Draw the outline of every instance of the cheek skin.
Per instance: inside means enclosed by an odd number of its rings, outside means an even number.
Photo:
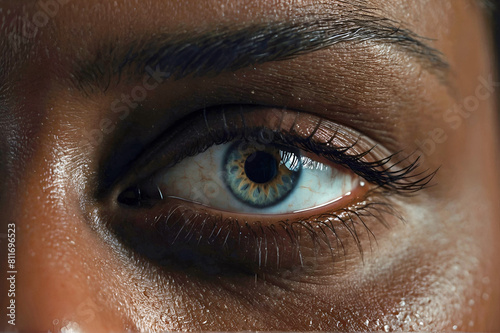
[[[390,257],[389,264],[384,264],[378,260],[368,264],[368,275],[384,309],[379,321],[392,330],[412,331],[417,330],[454,331],[467,331],[482,330],[489,327],[496,327],[495,318],[490,311],[496,306],[493,299],[495,292],[490,280],[498,277],[497,273],[491,271],[491,266],[487,258],[491,250],[491,246],[482,244],[491,244],[491,236],[484,234],[484,229],[475,227],[471,221],[487,221],[493,217],[487,209],[478,214],[477,211],[461,212],[461,207],[477,197],[466,195],[464,197],[441,201],[438,205],[428,202],[410,209],[405,209],[408,223],[403,234],[397,235],[399,239],[408,239],[408,242],[394,241],[387,245],[391,252],[378,254]]]

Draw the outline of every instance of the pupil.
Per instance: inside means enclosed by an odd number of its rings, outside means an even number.
[[[270,181],[276,177],[278,171],[277,168],[277,162],[275,158],[270,154],[266,152],[262,151],[257,151],[249,156],[245,162],[244,170],[248,179],[256,183],[266,183]]]

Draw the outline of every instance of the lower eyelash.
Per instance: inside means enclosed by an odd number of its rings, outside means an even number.
[[[327,265],[339,273],[338,263],[354,253],[350,250],[355,249],[363,260],[366,245],[371,249],[377,240],[372,228],[378,225],[390,228],[389,219],[393,217],[400,221],[405,221],[385,196],[374,190],[364,201],[339,210],[335,212],[326,212],[319,215],[298,220],[283,220],[272,223],[241,220],[220,215],[208,215],[182,203],[169,207],[165,213],[157,215],[147,223],[146,229],[155,231],[160,249],[156,246],[153,260],[164,265],[180,265],[186,269],[196,269],[204,274],[212,275],[231,274],[257,274],[269,272],[278,274],[298,269],[309,273],[322,262],[320,269],[324,269]],[[126,231],[125,239],[133,238],[143,234],[136,231]],[[142,239],[132,243],[144,246]],[[149,258],[147,251],[142,254]]]

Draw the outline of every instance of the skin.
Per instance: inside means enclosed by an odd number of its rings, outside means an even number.
[[[68,83],[72,60],[91,55],[102,40],[116,40],[118,44],[139,35],[163,31],[190,30],[216,26],[289,19],[311,13],[331,13],[337,15],[347,8],[311,1],[140,1],[72,1],[61,7],[55,16],[16,53],[8,39],[9,30],[3,25],[0,32],[1,57],[0,124],[0,220],[4,234],[8,223],[16,222],[16,328],[22,331],[58,329],[72,321],[84,331],[163,330],[419,330],[500,331],[500,288],[495,282],[500,280],[500,230],[497,105],[498,83],[486,88],[482,79],[495,81],[495,67],[489,28],[485,23],[484,14],[471,0],[368,1],[371,8],[423,36],[431,38],[429,44],[441,52],[451,67],[447,86],[413,59],[387,45],[357,44],[346,43],[287,61],[265,64],[210,78],[189,78],[164,84],[150,93],[141,110],[166,109],[195,94],[201,100],[224,94],[234,95],[235,102],[252,100],[253,104],[274,105],[313,112],[359,131],[389,151],[418,152],[422,157],[422,170],[440,169],[433,180],[434,186],[407,198],[389,197],[407,222],[388,218],[389,229],[374,222],[369,225],[378,240],[370,246],[370,240],[363,234],[364,260],[351,242],[344,270],[328,270],[319,278],[315,272],[294,278],[270,274],[265,281],[237,277],[203,278],[182,270],[162,270],[132,254],[102,225],[110,215],[120,214],[107,206],[108,201],[91,201],[102,160],[123,137],[122,130],[110,131],[98,145],[81,144],[84,131],[92,131],[105,117],[119,124],[120,120],[107,106],[123,92],[129,92],[137,83],[123,82],[102,94],[83,94]],[[33,2],[0,1],[2,19],[8,22],[25,11],[30,15],[39,10]],[[127,120],[144,128],[150,128],[166,114],[133,112]],[[450,122],[447,112],[456,105],[463,106]],[[479,102],[467,111],[472,96]],[[1,329],[13,329],[3,319]],[[3,259],[7,240],[1,239]],[[1,292],[9,289],[3,278]],[[2,296],[3,310],[9,300]]]

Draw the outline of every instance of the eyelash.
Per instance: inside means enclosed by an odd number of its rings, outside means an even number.
[[[349,153],[358,150],[359,137],[351,146],[337,147],[330,145],[338,134],[336,131],[327,142],[315,142],[312,138],[321,124],[320,121],[313,132],[307,137],[300,136],[293,128],[289,131],[274,130],[264,127],[247,127],[243,117],[243,125],[235,131],[228,126],[223,111],[218,120],[223,126],[210,126],[205,109],[203,115],[206,132],[209,138],[205,143],[196,140],[196,144],[188,149],[182,148],[182,153],[169,163],[169,168],[187,157],[204,152],[212,146],[224,144],[238,139],[259,144],[266,144],[270,143],[298,148],[350,169],[356,174],[376,186],[365,195],[364,201],[352,204],[348,207],[295,221],[284,220],[265,226],[260,220],[250,223],[232,218],[225,218],[221,215],[206,214],[200,227],[199,220],[204,214],[194,210],[178,217],[175,211],[184,208],[180,206],[172,207],[169,211],[154,217],[151,227],[156,230],[169,229],[163,233],[171,238],[173,228],[180,221],[172,221],[172,215],[182,222],[182,226],[169,246],[175,250],[172,246],[179,239],[189,243],[195,234],[200,234],[195,241],[198,247],[203,237],[206,244],[220,243],[219,237],[226,237],[222,245],[223,250],[231,231],[235,235],[241,235],[242,228],[247,228],[255,246],[258,265],[257,270],[267,267],[268,248],[266,244],[264,254],[261,248],[262,244],[272,243],[269,237],[274,237],[279,266],[280,246],[275,237],[278,227],[287,234],[293,250],[300,257],[300,265],[303,265],[300,252],[300,232],[306,231],[314,244],[315,249],[321,247],[321,242],[327,245],[330,252],[335,251],[327,233],[333,234],[336,247],[340,246],[345,254],[343,237],[338,235],[339,228],[351,235],[362,257],[363,250],[357,226],[361,226],[368,234],[369,239],[377,240],[364,218],[369,217],[388,227],[386,216],[393,216],[401,221],[405,220],[387,199],[388,195],[395,194],[404,196],[413,194],[428,186],[436,172],[416,172],[419,165],[419,158],[411,162],[406,157],[393,162],[398,153],[373,161],[367,161],[366,157],[375,150],[375,146],[355,154]],[[139,190],[138,204],[126,204],[132,206],[142,206],[149,207],[156,198],[141,198]],[[208,221],[213,229],[208,236],[202,232]],[[224,266],[228,258],[219,258]],[[336,227],[332,220],[340,222]],[[229,229],[226,233],[221,230]],[[218,131],[212,128],[219,127]]]
[[[431,172],[427,170],[415,173],[419,166],[420,156],[410,163],[409,156],[394,162],[400,152],[395,153],[389,156],[370,162],[362,160],[374,150],[376,146],[355,154],[347,153],[356,150],[359,139],[351,145],[343,147],[337,147],[329,145],[337,136],[338,131],[327,141],[323,143],[311,140],[321,123],[321,121],[309,137],[302,137],[295,132],[293,126],[289,133],[281,131],[272,131],[266,127],[247,128],[244,120],[242,128],[238,129],[239,133],[233,131],[228,127],[223,112],[221,117],[224,124],[224,132],[218,136],[216,131],[211,130],[208,122],[205,108],[203,115],[208,131],[211,135],[212,142],[205,142],[189,151],[182,150],[170,167],[187,157],[202,153],[214,145],[221,145],[237,140],[244,140],[252,143],[263,144],[271,143],[301,149],[306,152],[320,156],[331,162],[347,168],[367,181],[376,185],[387,194],[410,195],[427,187],[438,170]],[[265,132],[267,137],[263,136]]]
[[[344,259],[347,251],[344,246],[345,237],[339,235],[339,231],[348,232],[353,240],[362,258],[364,253],[360,236],[363,231],[367,232],[371,247],[372,238],[376,243],[376,237],[363,218],[369,216],[375,219],[385,227],[389,228],[386,215],[394,216],[403,223],[404,219],[394,207],[381,196],[374,200],[368,200],[335,212],[327,212],[316,216],[295,221],[284,220],[265,226],[260,220],[251,224],[247,221],[240,221],[231,217],[227,218],[213,215],[208,216],[192,211],[184,211],[179,219],[175,214],[178,209],[185,209],[183,205],[172,207],[164,214],[156,216],[150,225],[163,236],[167,237],[174,230],[175,237],[169,242],[170,255],[179,252],[177,246],[183,246],[192,242],[198,246],[202,245],[212,247],[207,254],[206,249],[200,250],[203,254],[196,260],[196,264],[202,268],[207,265],[217,264],[218,270],[212,274],[230,273],[245,273],[256,274],[257,271],[264,272],[268,269],[279,269],[284,256],[279,255],[285,251],[279,250],[284,238],[288,238],[292,245],[291,251],[286,252],[286,258],[290,260],[298,259],[301,268],[305,269],[301,251],[301,242],[304,236],[303,231],[312,240],[315,253],[326,245],[331,255],[331,264],[337,264],[334,253],[340,246]],[[232,247],[225,247],[228,238],[231,233],[241,235],[246,229],[249,236],[245,243],[254,242],[252,249],[257,249],[254,254],[253,262],[257,262],[257,268],[251,265],[241,266],[248,257],[239,257],[237,263],[230,259],[232,252]],[[267,258],[271,253],[274,240],[274,251],[277,260],[275,265],[269,264]],[[198,229],[199,236],[193,240],[197,228],[211,230],[208,237]],[[238,248],[246,248],[238,238]],[[173,215],[175,222],[171,225],[167,224]],[[279,229],[285,232],[286,236],[279,236]],[[175,229],[178,223],[183,224],[179,231]],[[328,232],[334,236],[334,243],[330,239]],[[208,261],[204,260],[204,255],[211,257]],[[204,219],[200,227],[199,219]],[[213,259],[214,254],[220,258]],[[341,221],[338,225],[333,221]],[[209,266],[212,271],[214,266]],[[221,239],[224,239],[221,246]]]
[[[369,182],[377,185],[388,193],[403,195],[411,194],[419,191],[427,187],[437,171],[430,173],[422,172],[414,174],[415,170],[419,167],[419,157],[402,168],[397,169],[398,166],[408,162],[408,157],[393,163],[390,162],[397,156],[397,153],[385,158],[371,162],[363,161],[363,158],[372,152],[375,146],[363,152],[356,154],[348,154],[347,152],[356,149],[357,142],[345,147],[333,147],[327,145],[335,138],[333,137],[326,143],[322,143],[312,142],[311,137],[305,138],[295,135],[278,132],[274,134],[279,138],[278,143],[291,146],[322,157],[329,161],[348,168],[356,174]]]

